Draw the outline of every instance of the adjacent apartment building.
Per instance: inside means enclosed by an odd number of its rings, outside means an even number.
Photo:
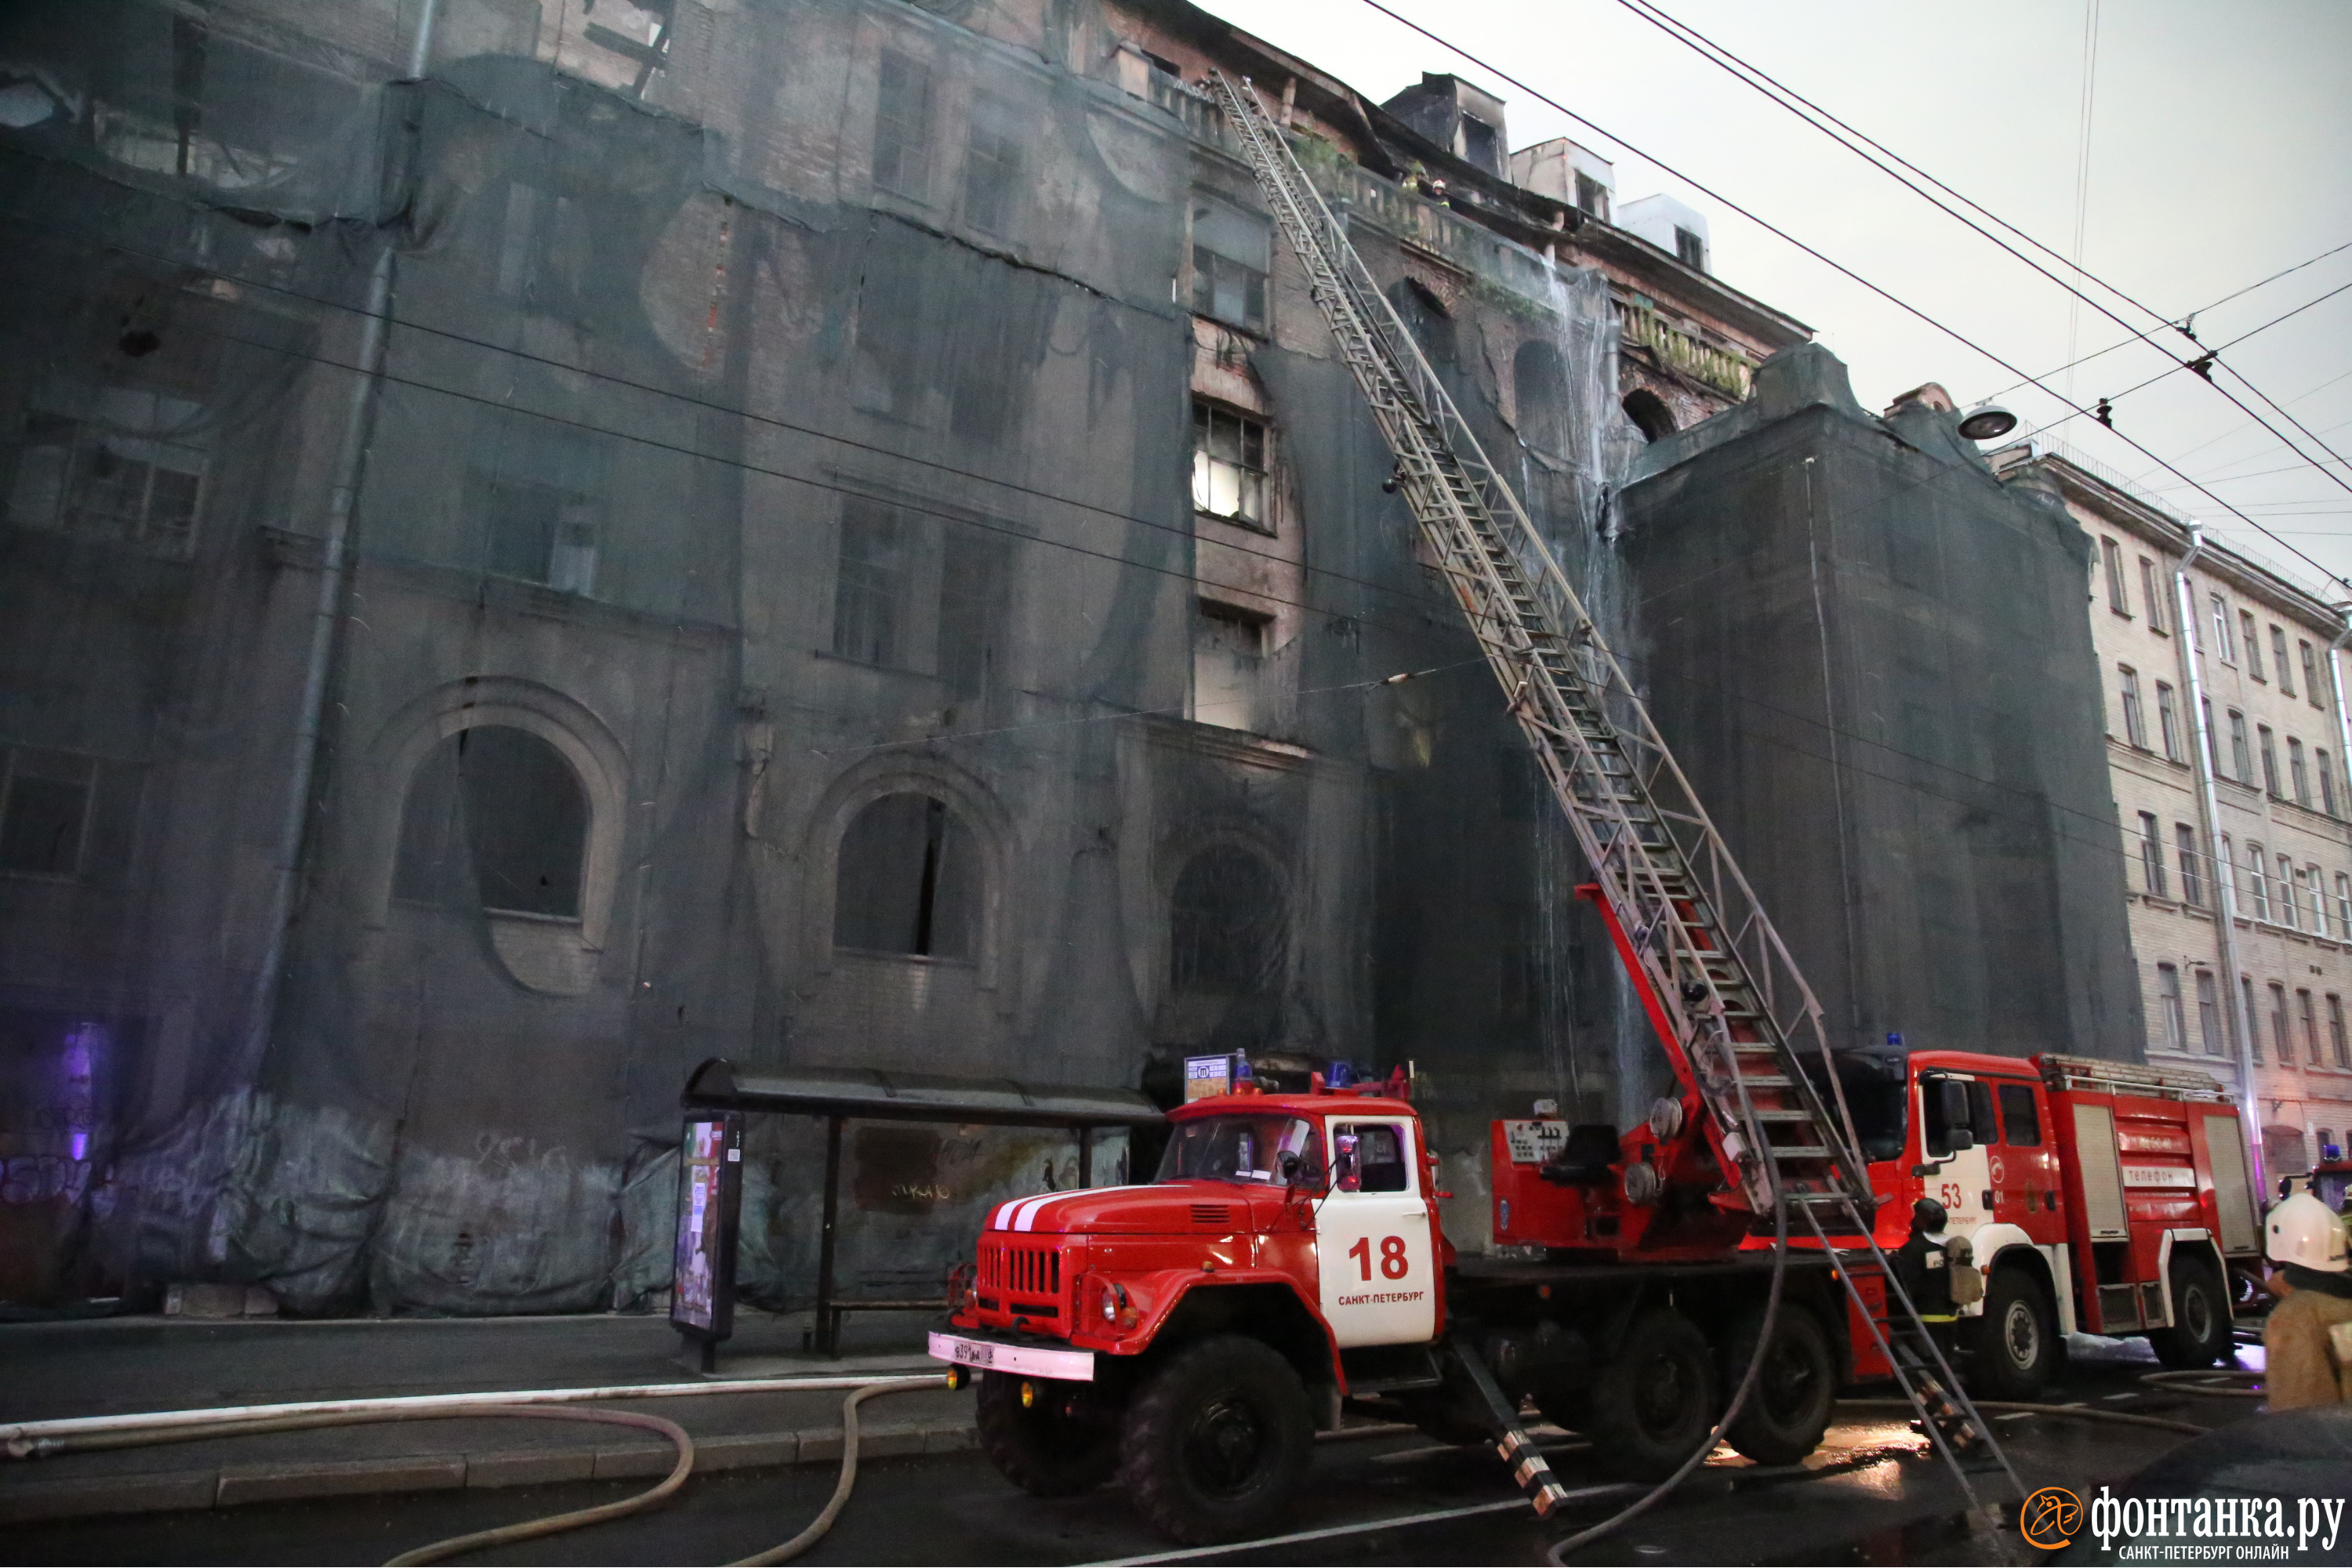
[[[2095,542],[2086,599],[2106,683],[2106,734],[2151,1064],[2192,1064],[2223,1079],[2256,1114],[2265,1183],[2305,1171],[2352,1132],[2352,799],[2340,649],[2347,628],[2342,612],[2279,573],[2195,531],[2185,521],[2073,460],[2014,447],[1995,459],[2010,479],[2054,490]]]

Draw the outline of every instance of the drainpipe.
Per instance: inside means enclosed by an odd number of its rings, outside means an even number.
[[[353,381],[348,400],[327,511],[322,563],[313,611],[294,742],[294,759],[280,817],[267,921],[268,940],[256,979],[243,1067],[257,1069],[271,1036],[287,952],[300,866],[309,836],[310,798],[320,753],[327,694],[338,644],[341,607],[350,574],[350,537],[377,395],[385,362],[389,312],[395,277],[395,252],[387,236],[370,276]],[[406,80],[421,79],[427,70],[439,0],[422,0],[409,58]]]
[[[2235,1021],[2237,1059],[2242,1089],[2242,1131],[2248,1143],[2253,1190],[2257,1196],[2265,1190],[2256,1082],[2252,1051],[2254,1026],[2237,954],[2234,874],[2220,855],[2220,804],[2212,764],[2214,752],[2201,675],[2195,598],[2189,570],[2206,550],[2200,524],[2191,519],[2184,524],[2189,546],[2176,566],[2176,616],[2180,634],[2179,651],[2194,735],[2193,755],[2210,880],[2217,889],[2216,912],[2217,947],[2230,1016]],[[2339,725],[2343,712],[2339,688]]]

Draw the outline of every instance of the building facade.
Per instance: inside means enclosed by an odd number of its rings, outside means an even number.
[[[2347,775],[2342,612],[2278,571],[2191,530],[2169,510],[2066,458],[2011,448],[1998,458],[2008,477],[2057,494],[2095,541],[2086,599],[2105,689],[2105,738],[2151,1061],[2193,1065],[2223,1079],[2252,1114],[2265,1184],[2304,1171],[2352,1135],[2352,775]]]

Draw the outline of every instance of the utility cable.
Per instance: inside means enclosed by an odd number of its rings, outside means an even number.
[[[2023,251],[1829,129],[1832,124],[1897,164],[2161,324],[2160,328],[2182,332],[2201,353],[2176,367],[2198,369],[2210,384],[2220,350],[2206,348],[2189,330],[2083,268],[2080,261],[2087,205],[2089,149],[2095,77],[2099,0],[2085,0],[2084,81],[2077,142],[2075,254],[2069,259],[1925,172],[1824,109],[1645,0],[1618,0],[1621,5],[1689,47],[2068,292],[2070,299],[2068,403],[2072,404],[2072,368],[2083,362],[2074,356],[2074,320],[2085,303],[2130,332],[2131,323]],[[2222,367],[2340,464],[2347,459],[2309,432],[2234,366]],[[2300,458],[2327,471],[2226,388],[2214,388],[2252,416]],[[2136,341],[2149,341],[2154,331],[2135,333]]]
[[[1494,62],[1477,55],[1393,9],[1382,0],[1360,0],[1364,5],[1541,102],[1684,183],[1906,312],[2012,374],[2018,375],[2078,415],[2090,413],[2005,358],[1747,207],[1568,107]],[[2116,430],[2118,439],[2189,483],[2221,507],[2276,542],[2329,581],[2351,583],[2200,484],[2132,437]]]

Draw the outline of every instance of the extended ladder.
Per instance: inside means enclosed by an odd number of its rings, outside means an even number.
[[[1706,1106],[1708,1142],[1750,1212],[1764,1216],[1783,1202],[1801,1211],[1823,1246],[1858,1235],[1904,1317],[1890,1337],[1864,1307],[1924,1426],[1977,1505],[1958,1456],[1959,1428],[1998,1457],[1998,1444],[1964,1395],[1870,1235],[1874,1200],[1814,996],[1577,594],[1253,89],[1220,69],[1210,76],[1221,107],[1395,461],[1395,481],[1415,517],[1435,569],[1454,596],[1593,872],[1605,910],[1664,1026],[1660,1032],[1678,1080]],[[1930,1358],[1952,1405],[1948,1412],[1924,1394]],[[1803,1068],[1801,1053],[1816,1056],[1826,1097]],[[1864,1301],[1850,1268],[1839,1268],[1858,1306]]]

